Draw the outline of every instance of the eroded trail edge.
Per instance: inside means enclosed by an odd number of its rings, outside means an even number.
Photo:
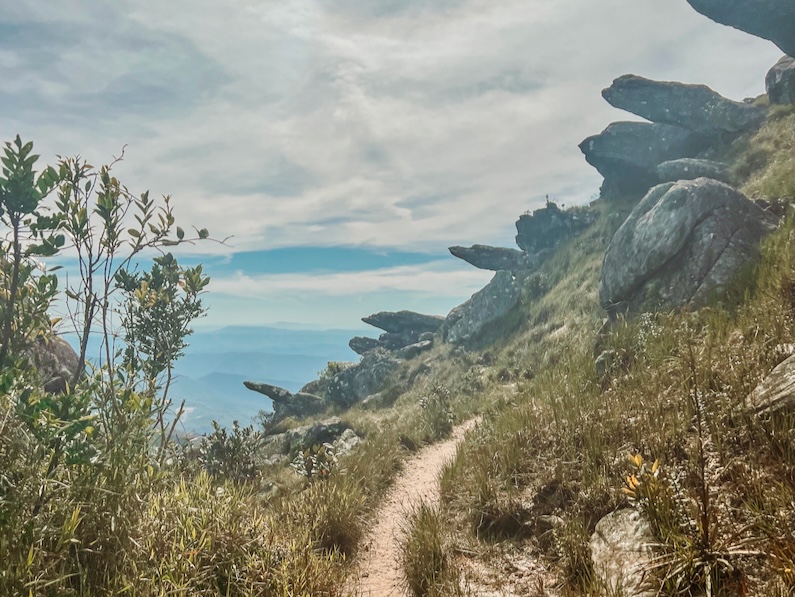
[[[439,499],[439,489],[438,476],[444,465],[453,458],[465,434],[476,426],[480,418],[474,418],[456,427],[450,438],[443,442],[425,447],[405,462],[405,467],[374,514],[375,525],[368,534],[360,551],[358,564],[349,579],[350,592],[363,597],[398,597],[403,595],[399,545],[400,530],[407,512],[422,501],[435,504]]]

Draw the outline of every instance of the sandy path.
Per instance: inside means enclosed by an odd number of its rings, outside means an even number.
[[[349,580],[349,589],[352,593],[366,597],[398,597],[403,595],[401,574],[399,566],[399,551],[398,540],[406,512],[421,501],[436,503],[439,498],[438,476],[445,463],[452,459],[465,433],[477,424],[477,419],[473,419],[455,428],[450,438],[444,442],[427,446],[406,461],[404,470],[398,477],[374,515],[375,525],[367,536],[359,556],[359,564]]]

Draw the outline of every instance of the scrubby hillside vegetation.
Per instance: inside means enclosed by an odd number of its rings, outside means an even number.
[[[262,414],[256,425],[220,429],[189,441],[174,433],[181,408],[169,400],[170,377],[212,286],[200,268],[183,268],[168,251],[182,243],[210,241],[204,228],[189,234],[175,223],[169,200],[130,193],[112,174],[112,165],[98,170],[76,158],[36,173],[37,158],[21,139],[6,144],[0,181],[0,216],[8,232],[0,257],[0,595],[347,595],[358,589],[350,580],[380,501],[398,474],[425,445],[448,438],[457,424],[480,418],[440,476],[440,502],[419,504],[406,518],[401,543],[404,582],[411,595],[791,595],[795,584],[793,405],[795,301],[795,193],[793,59],[782,59],[790,74],[769,76],[768,94],[749,102],[732,102],[703,87],[656,82],[632,76],[618,78],[603,95],[627,110],[641,110],[650,123],[617,123],[583,142],[585,157],[606,177],[598,200],[566,211],[553,203],[517,221],[517,248],[451,247],[453,255],[496,273],[493,282],[444,318],[407,312],[375,314],[365,319],[385,332],[378,338],[352,338],[359,364],[334,363],[296,394],[258,380],[246,386],[274,399],[274,413]],[[69,280],[39,263],[61,252],[78,264]],[[103,359],[87,365],[88,334],[103,338]],[[81,338],[76,355],[54,332],[67,325]],[[71,321],[50,320],[56,304]]]

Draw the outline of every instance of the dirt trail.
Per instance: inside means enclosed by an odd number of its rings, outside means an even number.
[[[436,503],[439,498],[438,476],[445,463],[452,459],[465,433],[477,425],[478,419],[473,419],[455,428],[450,438],[443,442],[425,447],[406,462],[404,470],[398,477],[374,515],[375,525],[368,535],[359,556],[359,563],[349,580],[349,590],[355,594],[364,597],[398,597],[403,595],[401,574],[399,566],[399,551],[398,540],[406,512],[421,501]]]

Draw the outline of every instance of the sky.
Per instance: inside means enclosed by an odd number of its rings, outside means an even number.
[[[580,154],[577,143],[616,120],[638,120],[609,106],[599,94],[616,76],[631,73],[654,79],[706,84],[736,100],[764,93],[764,75],[782,53],[771,43],[714,23],[691,9],[685,0],[369,0],[114,0],[0,0],[0,140],[31,139],[45,164],[77,153],[97,166],[126,151],[114,172],[132,191],[171,195],[179,224],[208,228],[214,238],[233,237],[224,244],[207,243],[175,252],[189,263],[203,262],[212,279],[205,301],[211,310],[200,326],[263,325],[283,322],[328,328],[363,327],[359,319],[376,311],[408,309],[444,315],[484,285],[492,276],[448,255],[447,246],[479,243],[513,247],[517,216],[544,205],[546,195],[564,205],[586,204],[596,196],[601,179]]]

